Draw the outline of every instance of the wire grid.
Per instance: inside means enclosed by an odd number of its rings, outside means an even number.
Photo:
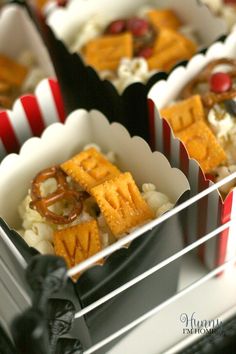
[[[109,255],[140,236],[145,232],[162,223],[195,203],[217,189],[236,178],[236,171],[229,176],[214,184],[209,187],[195,196],[189,199],[148,224],[143,226],[131,234],[126,236],[115,243],[74,267],[67,271],[67,276],[69,277],[86,269],[100,259]],[[185,255],[219,234],[230,227],[236,220],[236,218],[232,218],[231,220],[212,231],[173,255],[162,261],[158,264],[129,281],[123,285],[117,288],[95,302],[76,313],[75,320],[83,316],[134,285],[143,280],[152,274]],[[195,288],[201,285],[230,266],[236,263],[236,255],[228,261],[209,272],[198,280],[187,286],[177,293],[154,308],[130,323],[114,333],[95,344],[84,352],[84,354],[91,354],[132,329],[146,320],[155,315],[161,310],[193,290]],[[25,264],[22,260],[22,256],[20,256],[22,265],[25,269]],[[18,251],[14,250],[13,252],[16,256]]]

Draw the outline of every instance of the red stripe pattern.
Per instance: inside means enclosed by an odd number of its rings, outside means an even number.
[[[195,163],[192,159],[191,162],[184,146],[180,141],[179,146],[179,162],[178,160],[174,162],[175,167],[180,168],[182,172],[186,175],[190,182],[191,187],[199,192],[207,188],[210,184],[211,176],[205,176],[197,163],[194,174],[198,173],[198,182],[195,175],[193,178],[193,173],[190,173]],[[207,224],[211,225],[210,218],[217,218],[217,215],[207,215],[209,199],[208,195],[197,203],[197,230],[194,230],[194,234],[200,237],[204,236],[207,232],[213,231],[208,229]],[[173,162],[173,156],[171,156],[171,147],[175,143],[168,124],[163,118],[160,123],[158,121],[158,117],[155,117],[154,122],[162,131],[162,144],[158,144],[159,149],[167,158]],[[215,264],[218,265],[223,263],[227,256],[228,229],[221,234],[223,235],[216,237],[211,241],[214,243],[215,255]],[[218,203],[219,225],[229,220],[231,214],[232,198],[232,194],[223,204],[222,200]],[[207,248],[203,244],[198,251],[199,256],[205,264],[209,264],[207,258]],[[150,120],[152,120],[155,115],[155,107],[151,106],[150,113]],[[189,235],[184,235],[187,244],[190,242],[191,236]],[[212,198],[214,193],[219,199],[220,197],[219,191],[211,192],[211,196]]]
[[[229,232],[229,228],[225,230],[218,236],[217,241],[217,247],[218,253],[216,259],[216,264],[214,265],[218,266],[224,263],[226,259],[227,255],[226,253],[227,249],[227,245]],[[230,221],[231,217],[232,206],[233,200],[233,193],[232,190],[225,200],[224,203],[222,201],[222,206],[221,210],[222,210],[220,217],[220,223],[223,224],[229,221]]]
[[[55,103],[58,113],[60,121],[64,123],[66,116],[63,101],[59,85],[57,81],[50,79],[49,82],[50,88],[52,92],[52,93]]]
[[[28,96],[24,96],[20,99],[26,115],[32,132],[33,137],[34,136],[40,136],[43,131],[45,127],[40,108],[35,96],[31,95],[26,95]]]
[[[165,119],[162,119],[162,124],[163,130],[162,128],[163,136],[163,140],[164,154],[167,158],[168,159],[170,158],[171,144],[171,139],[172,135],[171,133],[171,129],[168,123]]]
[[[1,111],[0,114],[0,137],[5,148],[8,153],[11,153],[17,151],[20,147],[18,140],[14,131],[14,129],[11,123],[7,113],[6,111]]]
[[[25,113],[26,118],[29,124],[31,130],[32,136],[40,136],[46,127],[45,121],[47,121],[43,116],[43,111],[41,110],[39,101],[35,95],[26,95],[19,98],[22,107]],[[18,152],[20,148],[20,144],[15,133],[14,128],[11,123],[9,116],[8,111],[2,110],[0,113],[0,138],[3,145],[7,153]],[[51,94],[47,96],[45,94],[45,105],[49,103],[55,106],[60,122],[64,122],[66,117],[65,116],[65,111],[61,93],[58,82],[54,79],[50,79],[48,80],[44,80],[44,86],[49,85],[49,87]]]
[[[184,145],[180,142],[179,156],[180,162],[180,168],[183,173],[188,177],[189,173],[189,158],[188,154]]]

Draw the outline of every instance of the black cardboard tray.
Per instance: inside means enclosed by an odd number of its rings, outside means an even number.
[[[69,279],[66,289],[57,296],[73,300],[77,311],[110,292],[146,270],[154,266],[167,257],[182,249],[182,228],[178,217],[174,216],[161,225],[154,228],[132,242],[128,249],[122,249],[117,251],[110,255],[102,267],[96,266],[86,271],[75,285]],[[74,323],[75,330],[72,332],[82,343],[85,348],[96,343],[134,320],[176,293],[181,260],[181,259],[160,270],[103,305],[88,313],[84,318],[76,319]],[[0,218],[0,224],[13,243],[28,262],[36,254],[35,250],[31,248],[20,238],[18,234],[10,230],[4,222]],[[103,349],[95,353],[105,353]],[[91,336],[91,343],[89,343],[89,336]],[[110,343],[109,348],[115,344]]]

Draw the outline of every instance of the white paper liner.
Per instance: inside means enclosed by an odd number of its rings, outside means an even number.
[[[0,22],[0,53],[5,55],[17,61],[18,61],[23,52],[27,51],[28,53],[30,51],[34,56],[39,66],[45,74],[45,77],[55,76],[54,70],[50,60],[49,56],[40,36],[35,26],[29,16],[26,10],[22,6],[14,4],[10,4],[3,7],[1,11]]]
[[[161,153],[157,152],[152,153],[147,143],[142,139],[138,137],[131,138],[126,129],[118,123],[109,124],[103,115],[97,111],[92,111],[89,113],[83,110],[78,110],[69,116],[65,125],[56,123],[47,128],[44,132],[41,138],[30,138],[22,147],[19,155],[15,154],[11,154],[4,159],[0,166],[0,216],[13,227],[19,227],[19,219],[17,211],[18,206],[25,196],[30,185],[32,179],[41,169],[60,163],[82,150],[83,146],[89,143],[93,142],[99,145],[103,151],[114,151],[117,155],[119,168],[124,171],[130,171],[134,177],[137,184],[141,187],[141,183],[148,182],[155,184],[158,190],[168,195],[171,201],[175,204],[179,198],[189,187],[187,179],[182,172],[177,169],[171,167],[167,159]]]
[[[154,1],[142,0],[129,1],[123,0],[116,1],[104,0],[89,0],[85,1],[81,0],[70,0],[65,8],[57,6],[50,6],[51,11],[49,13],[47,21],[50,26],[58,37],[60,39],[66,42],[70,42],[75,30],[83,24],[90,18],[98,13],[105,16],[110,20],[121,17],[126,17],[132,15],[141,7],[146,5],[159,8],[171,8],[175,10],[177,14],[184,24],[188,25],[194,28],[204,48],[222,35],[226,33],[227,27],[225,22],[221,19],[214,16],[207,6],[195,0],[180,0],[176,1],[172,0],[152,0]]]

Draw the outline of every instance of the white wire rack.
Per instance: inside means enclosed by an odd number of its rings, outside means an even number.
[[[232,180],[236,179],[236,172],[214,184],[205,190],[193,197],[189,199],[150,223],[141,227],[131,234],[125,237],[93,256],[67,271],[67,276],[70,277],[79,272],[83,271],[99,260],[107,256],[141,236],[145,232],[162,223],[190,206]],[[215,237],[223,231],[229,228],[235,222],[236,217],[208,233],[193,243],[185,247],[173,255],[124,284],[76,313],[75,317],[75,321],[85,315],[102,305],[151,275],[161,269],[192,251],[209,240]],[[231,259],[206,274],[185,287],[179,291],[173,296],[120,329],[101,340],[85,351],[84,354],[92,354],[109,343],[123,335],[153,316],[157,314],[162,310],[196,288],[205,283],[218,274],[219,274],[227,268],[233,266],[236,262],[236,254]],[[21,265],[24,269],[26,265],[18,251],[13,246],[13,254],[18,257]],[[4,267],[0,263],[1,272],[4,272]],[[21,293],[25,293],[24,289],[20,289]],[[0,233],[4,234],[3,230],[0,229]],[[9,240],[5,240],[9,245]],[[18,289],[21,286],[17,284]],[[14,301],[14,297],[11,299]]]

